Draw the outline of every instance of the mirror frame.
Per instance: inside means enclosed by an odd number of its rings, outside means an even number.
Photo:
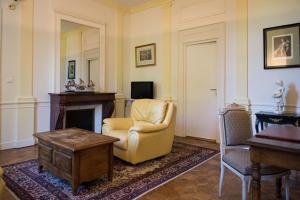
[[[99,80],[100,78],[99,84],[100,82],[99,88],[100,92],[105,92],[106,89],[105,84],[105,51],[106,47],[105,40],[106,36],[105,35],[106,31],[105,30],[105,24],[100,24],[85,20],[65,15],[60,14],[56,14],[56,27],[55,48],[55,60],[54,81],[54,86],[53,91],[58,93],[64,91],[60,91],[61,86],[60,85],[62,76],[61,78],[60,72],[61,64],[60,60],[61,36],[61,24],[62,20],[84,25],[99,29],[99,65],[100,69]]]

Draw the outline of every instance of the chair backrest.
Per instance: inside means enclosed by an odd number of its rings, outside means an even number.
[[[165,101],[154,99],[138,99],[140,100],[135,100],[132,104],[131,112],[131,116],[134,120],[139,121],[145,121],[154,124],[158,124],[162,123],[165,119],[168,107],[168,103]]]
[[[244,145],[246,140],[252,137],[252,129],[250,113],[244,108],[243,107],[236,104],[231,104],[233,105],[228,106],[221,111],[219,117],[220,115],[220,124],[221,144],[226,146],[243,145]]]

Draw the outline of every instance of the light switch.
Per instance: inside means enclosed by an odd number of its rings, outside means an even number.
[[[6,79],[6,83],[9,84],[13,84],[14,83],[14,79],[11,77],[10,77]]]

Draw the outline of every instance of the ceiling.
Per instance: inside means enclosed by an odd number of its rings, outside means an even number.
[[[123,6],[129,6],[127,7],[136,6],[142,4],[151,0],[114,0],[115,2],[122,5]]]

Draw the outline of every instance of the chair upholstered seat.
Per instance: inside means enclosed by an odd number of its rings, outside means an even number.
[[[246,149],[238,149],[240,150],[236,150],[228,151],[222,158],[222,160],[240,173],[244,175],[251,175],[251,168],[250,151]],[[287,172],[289,171],[286,169],[281,168],[268,165],[261,165],[261,175],[265,176],[266,175],[271,175]]]

